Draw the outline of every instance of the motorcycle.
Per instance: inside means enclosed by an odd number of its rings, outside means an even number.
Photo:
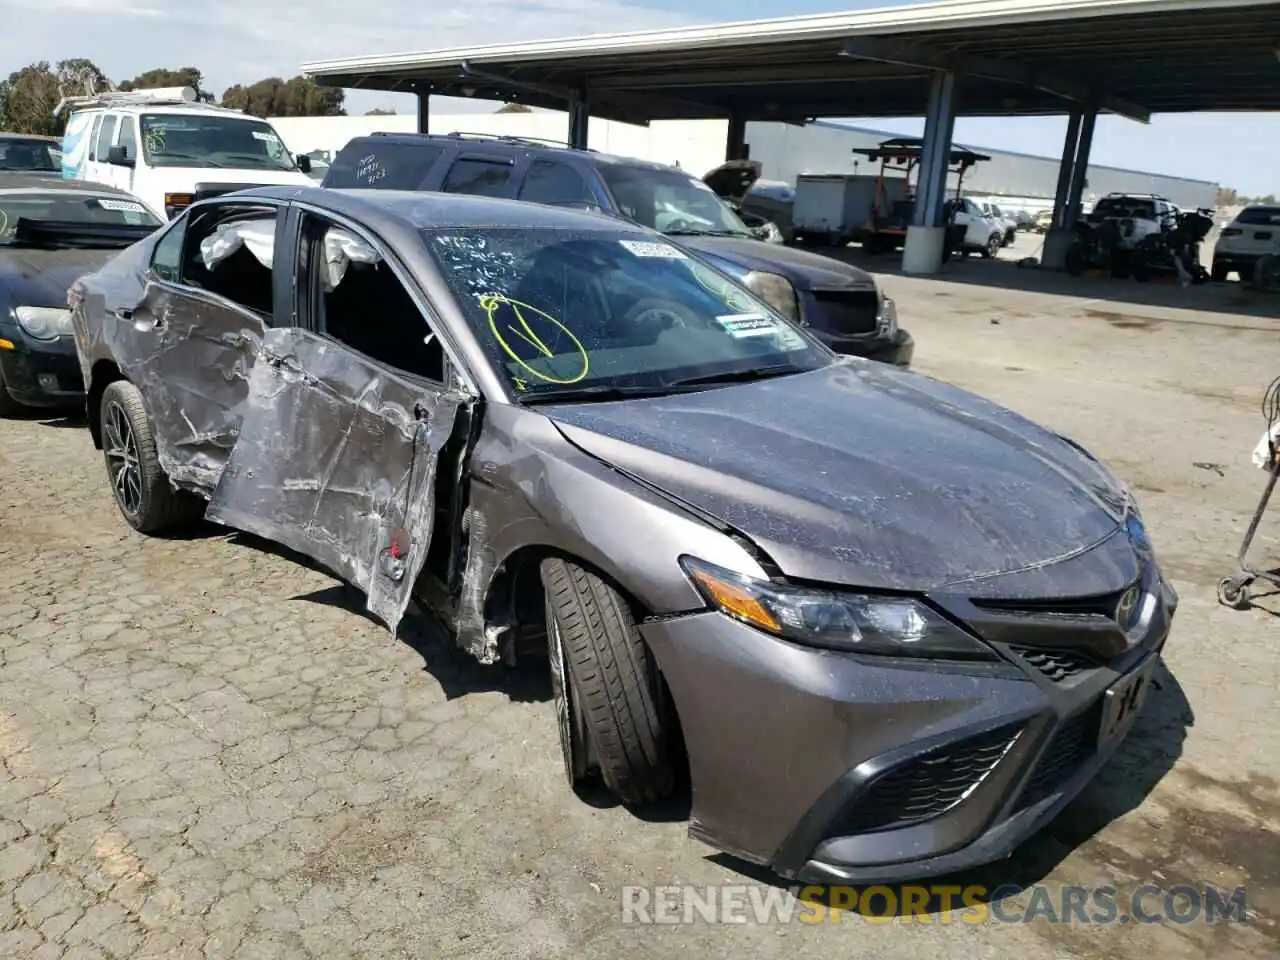
[[[1179,213],[1174,227],[1143,238],[1132,253],[1132,272],[1134,279],[1144,282],[1160,275],[1176,274],[1183,284],[1203,284],[1211,277],[1200,261],[1200,246],[1214,226],[1213,210],[1201,209]]]

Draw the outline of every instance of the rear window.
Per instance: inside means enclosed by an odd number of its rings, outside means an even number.
[[[1127,217],[1154,218],[1156,214],[1155,201],[1151,199],[1118,197],[1120,198],[1104,198],[1097,203],[1093,212],[1096,217]]]
[[[8,138],[0,137],[0,171],[57,172],[61,170],[61,152],[55,143],[35,138]]]
[[[429,143],[381,142],[363,140],[349,144],[340,151],[326,174],[322,186],[334,188],[369,188],[399,190],[416,190],[423,184],[430,170],[443,151],[440,146]]]
[[[11,237],[20,219],[78,224],[159,226],[161,222],[138,201],[126,196],[93,196],[82,191],[62,190],[0,193],[0,242]]]
[[[1259,207],[1244,210],[1237,219],[1237,224],[1248,225],[1280,225],[1280,207]]]

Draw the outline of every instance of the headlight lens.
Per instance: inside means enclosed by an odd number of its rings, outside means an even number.
[[[59,336],[72,334],[71,311],[65,308],[18,306],[14,311],[17,322],[25,332],[34,338],[42,340],[52,340]]]
[[[957,660],[997,660],[992,650],[920,602],[907,598],[838,593],[785,586],[740,575],[686,556],[680,562],[707,604],[723,613],[773,635],[802,644],[850,652],[903,657]]]
[[[785,277],[767,272],[751,271],[744,276],[743,282],[746,287],[788,319],[794,322],[799,320],[798,303],[794,287]]]

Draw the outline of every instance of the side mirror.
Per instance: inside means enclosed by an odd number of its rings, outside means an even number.
[[[310,173],[312,168],[311,159],[308,155],[300,154],[295,157],[296,164],[299,170],[304,173]]]
[[[108,152],[107,159],[108,164],[126,167],[135,167],[135,160],[128,155],[128,148],[122,144],[111,145]]]

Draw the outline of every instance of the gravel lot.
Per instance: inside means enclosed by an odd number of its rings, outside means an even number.
[[[1263,483],[1248,457],[1263,428],[1257,403],[1277,369],[1280,302],[1257,304],[1232,287],[1166,288],[1119,282],[1085,284],[977,260],[953,266],[948,280],[884,277],[916,339],[919,370],[993,397],[1088,444],[1136,488],[1165,567],[1184,600],[1159,682],[1126,746],[1087,794],[1013,859],[953,882],[1248,887],[1248,924],[1069,925],[872,922],[855,915],[827,924],[632,926],[619,922],[623,885],[741,883],[757,879],[688,838],[683,821],[643,822],[619,808],[588,806],[565,790],[545,676],[482,669],[459,659],[422,627],[395,638],[360,614],[360,597],[262,543],[212,528],[186,540],[152,541],[129,533],[113,507],[101,462],[81,424],[42,417],[0,423],[0,957],[504,957],[834,956],[913,960],[929,957],[1131,958],[1260,957],[1280,954],[1280,596],[1261,601],[1272,610],[1230,611],[1215,605],[1215,582],[1227,572]],[[1280,561],[1277,522],[1264,527],[1261,551]]]

